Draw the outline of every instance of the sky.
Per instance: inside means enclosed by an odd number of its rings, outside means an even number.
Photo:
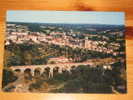
[[[36,11],[20,10],[11,10],[7,11],[6,21],[11,22],[30,22],[47,23],[65,23],[82,24],[103,24],[120,25],[124,25],[125,23],[125,19],[124,12],[94,12],[90,11],[92,12],[86,11]]]

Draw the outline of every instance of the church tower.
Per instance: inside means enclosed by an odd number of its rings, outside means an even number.
[[[84,47],[86,48],[90,48],[91,46],[91,41],[87,39],[89,38],[87,37],[85,37],[85,42]]]

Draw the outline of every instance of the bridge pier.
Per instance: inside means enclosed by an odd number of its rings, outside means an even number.
[[[49,74],[49,78],[53,78],[53,68],[50,68]]]

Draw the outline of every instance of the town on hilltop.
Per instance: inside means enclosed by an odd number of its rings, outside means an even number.
[[[6,27],[5,49],[4,60],[3,80],[2,85],[3,90],[7,92],[32,92],[55,93],[126,93],[126,65],[125,44],[124,25],[117,25],[95,24],[80,24],[48,23],[35,23],[13,22],[7,22]]]
[[[50,26],[45,27],[41,25],[40,28],[43,27],[42,29],[48,29],[44,31],[46,32],[46,34],[39,30],[35,32],[29,31],[27,26],[23,25],[9,24],[7,24],[7,37],[5,43],[5,45],[9,45],[12,43],[21,44],[26,42],[29,43],[38,43],[36,44],[46,43],[53,44],[61,46],[68,46],[74,48],[79,48],[86,49],[99,52],[104,52],[108,54],[112,54],[116,56],[120,53],[125,53],[116,51],[119,50],[121,44],[118,42],[124,39],[120,37],[123,37],[124,35],[123,34],[123,30],[113,31],[109,30],[109,29],[98,32],[94,29],[88,28],[88,30],[93,30],[91,31],[95,33],[90,34],[89,32],[85,34],[82,32],[78,31],[74,32],[74,30],[70,28],[69,28],[70,30],[65,31],[64,32],[62,27]],[[108,42],[111,38],[111,34],[116,41],[113,41],[109,43]],[[107,35],[99,34],[103,32],[103,33]]]

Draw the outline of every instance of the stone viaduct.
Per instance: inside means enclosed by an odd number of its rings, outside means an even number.
[[[89,65],[90,67],[94,67],[93,63],[91,62],[87,62],[89,63],[65,63],[53,64],[39,65],[31,65],[17,66],[12,66],[9,68],[13,71],[18,70],[20,70],[21,74],[22,72],[23,74],[26,69],[30,69],[31,71],[32,76],[34,76],[34,73],[36,69],[40,69],[39,72],[40,70],[40,74],[42,74],[44,72],[45,68],[49,68],[50,69],[49,72],[49,78],[52,78],[53,76],[53,72],[54,68],[57,68],[58,66],[58,73],[62,73],[63,70],[65,70],[69,72],[70,73],[71,73],[71,69],[74,65],[74,67],[78,67],[80,65]],[[105,69],[111,69],[111,66],[109,65],[105,66],[102,67]]]

